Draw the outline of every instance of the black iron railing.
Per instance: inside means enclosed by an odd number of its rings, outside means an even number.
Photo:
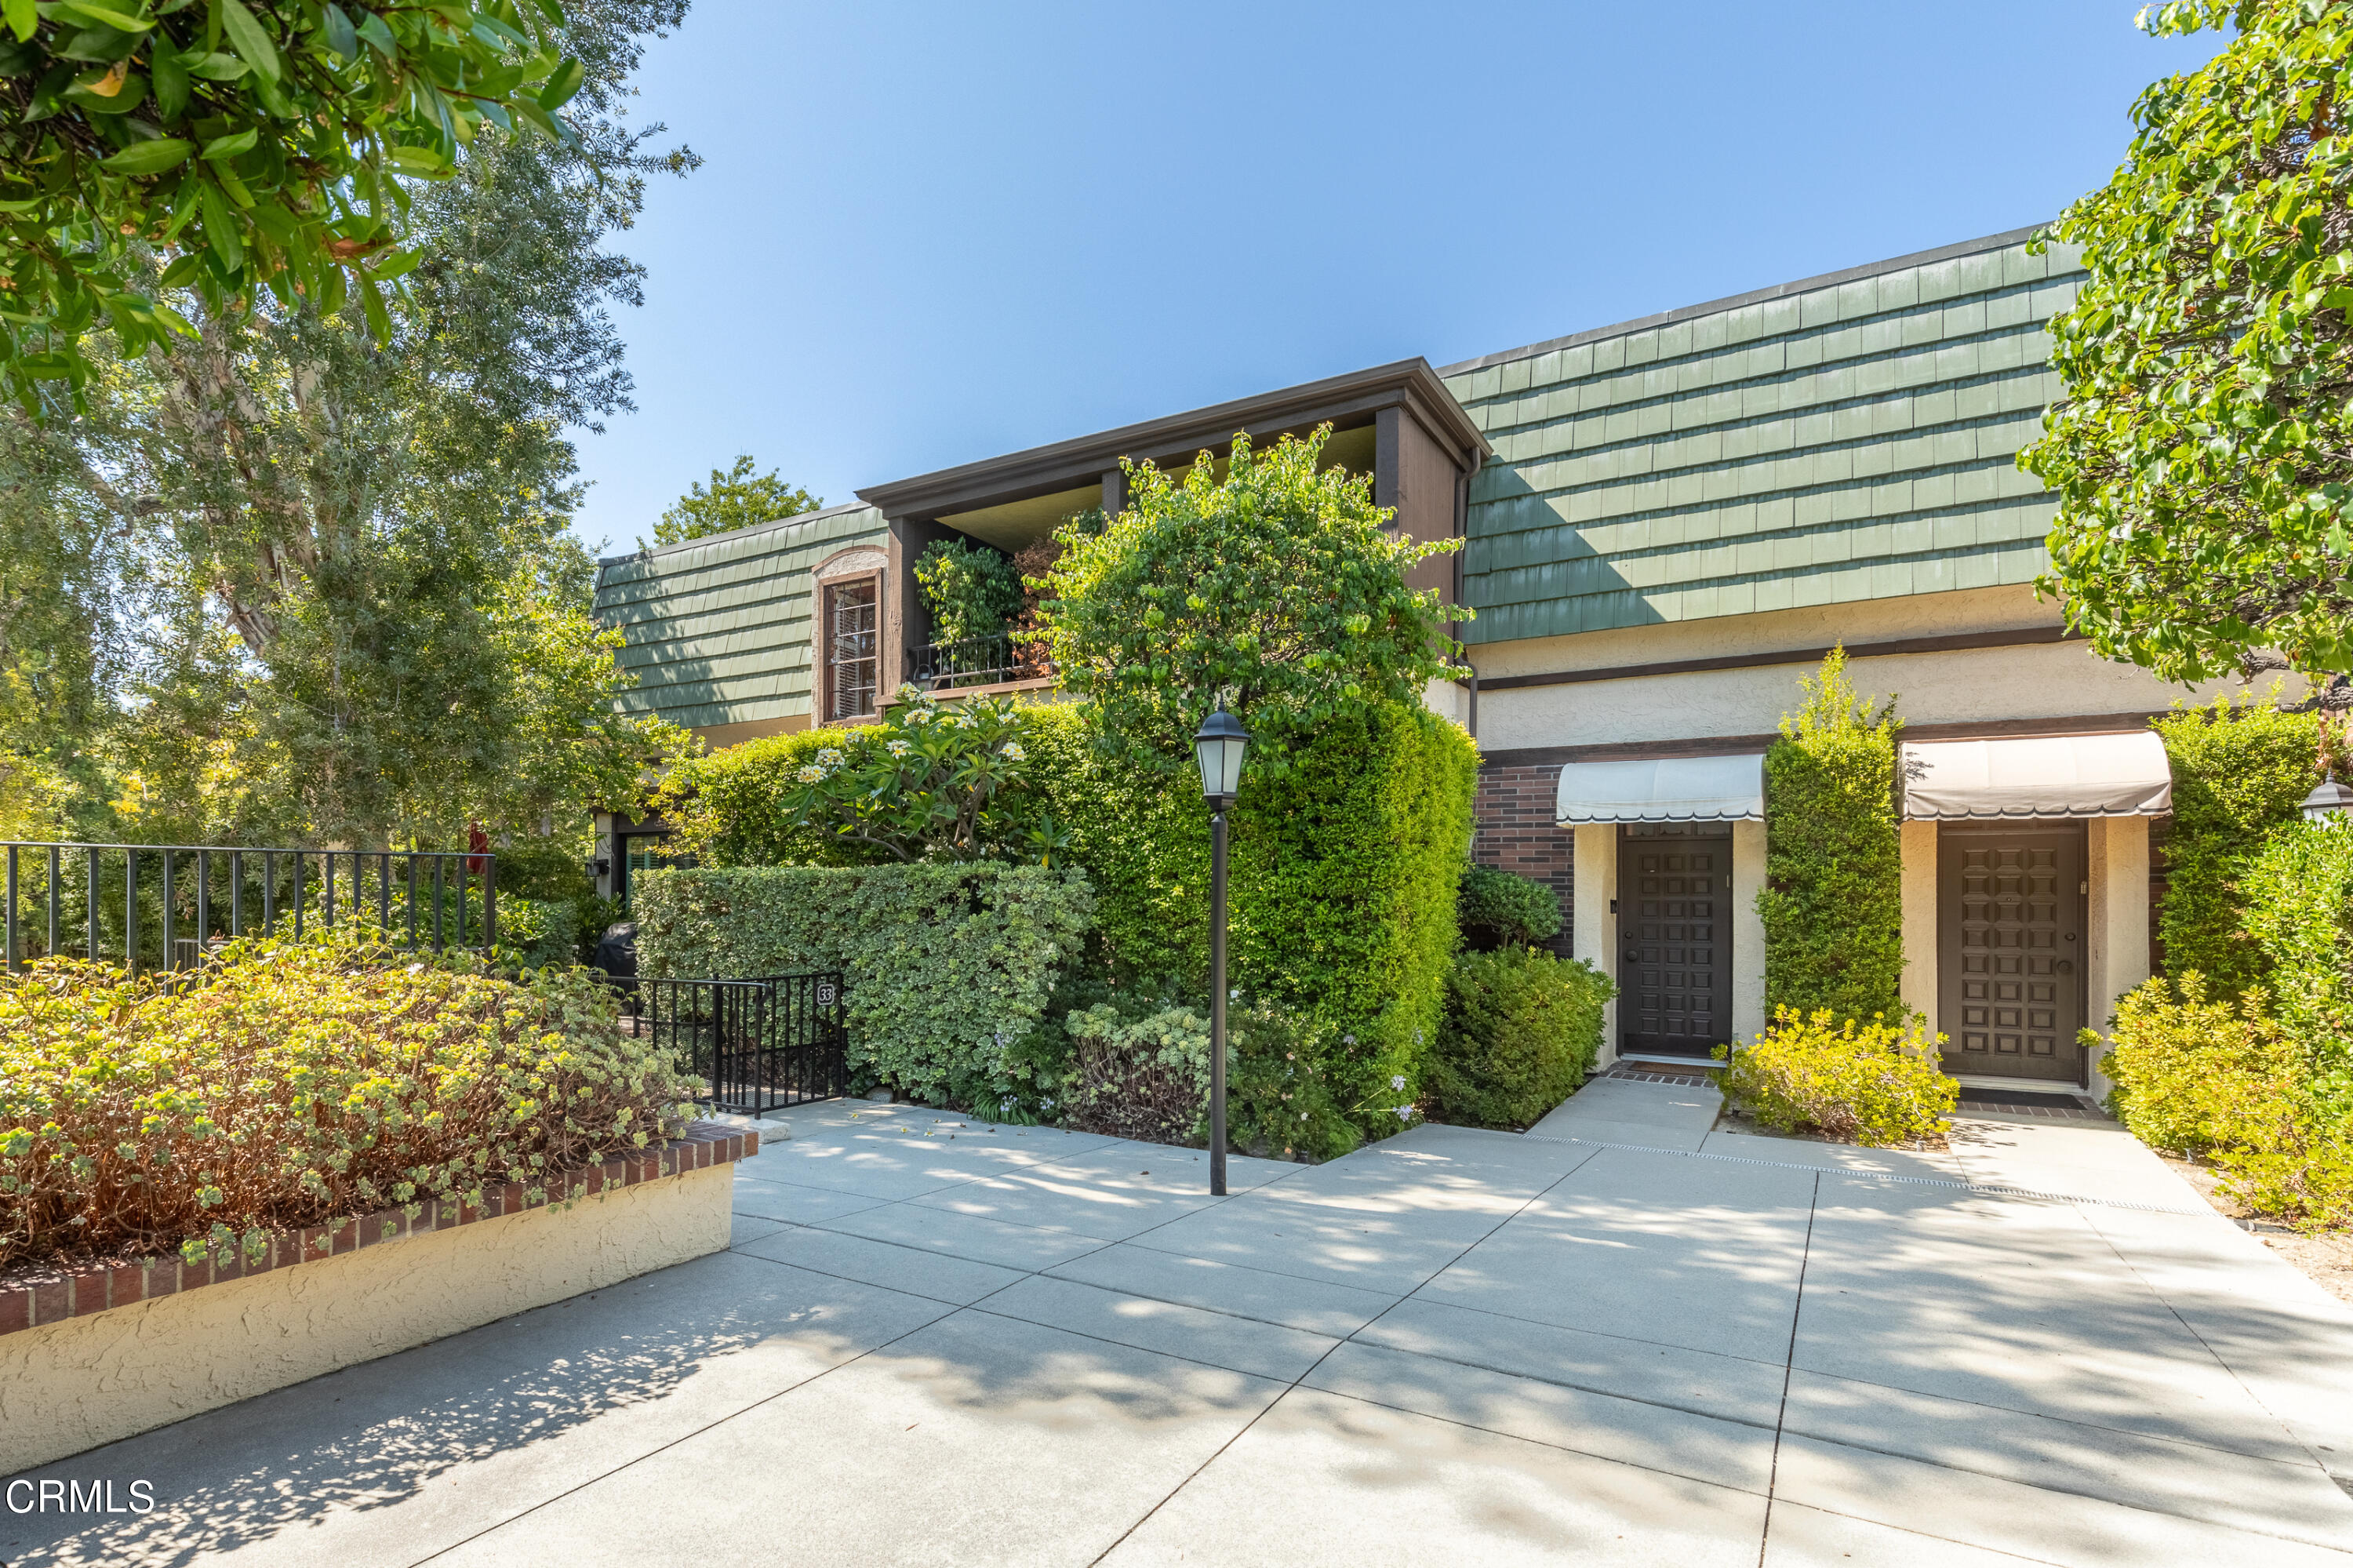
[[[10,842],[4,844],[5,967],[14,972],[30,959],[73,954],[99,961],[120,959],[127,969],[193,968],[208,948],[246,934],[301,936],[308,927],[365,919],[397,948],[491,948],[496,939],[495,854],[459,852],[313,850],[226,846]]]
[[[1002,683],[1051,673],[1051,666],[1038,643],[1008,633],[926,644],[907,650],[909,680],[922,688],[935,690]]]
[[[709,1086],[708,1101],[717,1109],[754,1115],[842,1095],[848,1089],[842,978],[837,973],[806,973],[743,980],[639,979],[624,988],[624,1028],[674,1049]]]

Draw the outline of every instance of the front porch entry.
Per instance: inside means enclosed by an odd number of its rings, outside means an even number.
[[[1940,824],[1937,874],[1938,1017],[1947,1039],[1941,1059],[1948,1073],[2047,1080],[2082,1086],[2086,1083],[2085,1053],[2076,1039],[2085,1013],[2085,827],[2081,821]]]
[[[1730,821],[1627,823],[1620,829],[1620,981],[1621,988],[1620,1054],[1709,1058],[1715,1047],[1733,1040],[1733,825]]]

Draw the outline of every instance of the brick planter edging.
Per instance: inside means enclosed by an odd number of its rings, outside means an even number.
[[[528,1185],[511,1182],[487,1187],[480,1205],[438,1200],[422,1202],[412,1218],[406,1205],[271,1235],[259,1260],[242,1255],[229,1266],[185,1262],[176,1255],[105,1262],[58,1269],[25,1270],[0,1277],[0,1335],[356,1251],[384,1241],[453,1228],[752,1157],[759,1150],[759,1132],[698,1121],[670,1144],[562,1173],[544,1183],[545,1197],[533,1204]]]

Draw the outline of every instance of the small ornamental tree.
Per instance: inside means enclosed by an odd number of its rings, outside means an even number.
[[[2052,361],[2066,389],[2019,463],[2059,493],[2045,586],[2064,594],[2071,620],[2104,656],[2137,662],[2170,682],[2211,679],[2267,648],[2306,673],[2353,671],[2353,139],[2344,110],[2353,78],[2353,5],[2327,0],[2174,0],[2142,12],[2142,26],[2159,37],[2232,27],[2238,36],[2202,69],[2150,86],[2132,110],[2138,134],[2112,182],[2072,204],[2045,237],[2080,247],[2088,277],[2071,309],[2051,321]]]
[[[1206,451],[1180,481],[1148,463],[1125,465],[1131,502],[1101,533],[1067,527],[1039,615],[1065,687],[1100,705],[1103,731],[1138,758],[1176,767],[1205,715],[1221,695],[1254,734],[1250,770],[1270,775],[1284,770],[1291,745],[1344,714],[1418,703],[1428,682],[1450,675],[1460,647],[1446,635],[1446,620],[1469,615],[1405,584],[1403,571],[1419,561],[1459,548],[1459,539],[1416,543],[1385,532],[1394,514],[1371,503],[1369,479],[1318,465],[1328,426],[1303,439],[1286,436],[1263,453],[1238,435],[1225,473]]]
[[[209,312],[241,313],[265,286],[290,311],[303,298],[332,313],[352,300],[382,342],[392,334],[385,294],[419,259],[403,248],[411,198],[404,180],[450,178],[460,150],[484,126],[572,138],[557,112],[584,84],[584,65],[564,54],[556,0],[434,0],[429,5],[330,0],[0,0],[0,372],[28,411],[48,412],[40,384],[64,382],[77,402],[91,370],[80,343],[93,326],[109,325],[129,358],[162,335],[195,330],[160,297],[163,290],[194,288]]]
[[[1898,722],[1892,712],[1859,696],[1846,674],[1843,648],[1833,648],[1816,676],[1800,679],[1805,704],[1781,721],[1781,738],[1768,748],[1764,764],[1767,838],[1767,878],[1756,903],[1765,937],[1766,997],[1768,1008],[1809,1013],[1826,1009],[1839,1021],[1902,1018],[1901,850],[1895,794]]]

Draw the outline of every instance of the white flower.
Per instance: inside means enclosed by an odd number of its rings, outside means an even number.
[[[1241,992],[1240,989],[1237,987],[1230,990],[1229,994],[1231,1000],[1238,1001],[1241,998]]]
[[[1393,1075],[1391,1082],[1392,1089],[1402,1090],[1406,1086],[1407,1080],[1403,1075]]]
[[[1413,1107],[1409,1106],[1400,1106],[1393,1108],[1401,1122],[1409,1121],[1413,1114]]]
[[[840,766],[844,759],[843,752],[837,748],[828,747],[820,749],[817,756],[817,762],[818,766],[828,768]]]
[[[903,757],[911,749],[910,743],[905,740],[894,738],[886,743],[886,748],[892,757]]]
[[[1303,1121],[1308,1119],[1308,1113],[1303,1111],[1299,1114],[1299,1119]]]
[[[802,783],[813,783],[822,780],[827,775],[827,769],[821,766],[810,765],[804,767],[797,771],[797,777]]]
[[[1344,1044],[1354,1046],[1356,1043],[1356,1037],[1352,1033],[1347,1033],[1344,1035]]]
[[[1010,760],[1018,761],[1026,759],[1026,753],[1018,743],[1008,741],[999,747],[1000,755]]]

